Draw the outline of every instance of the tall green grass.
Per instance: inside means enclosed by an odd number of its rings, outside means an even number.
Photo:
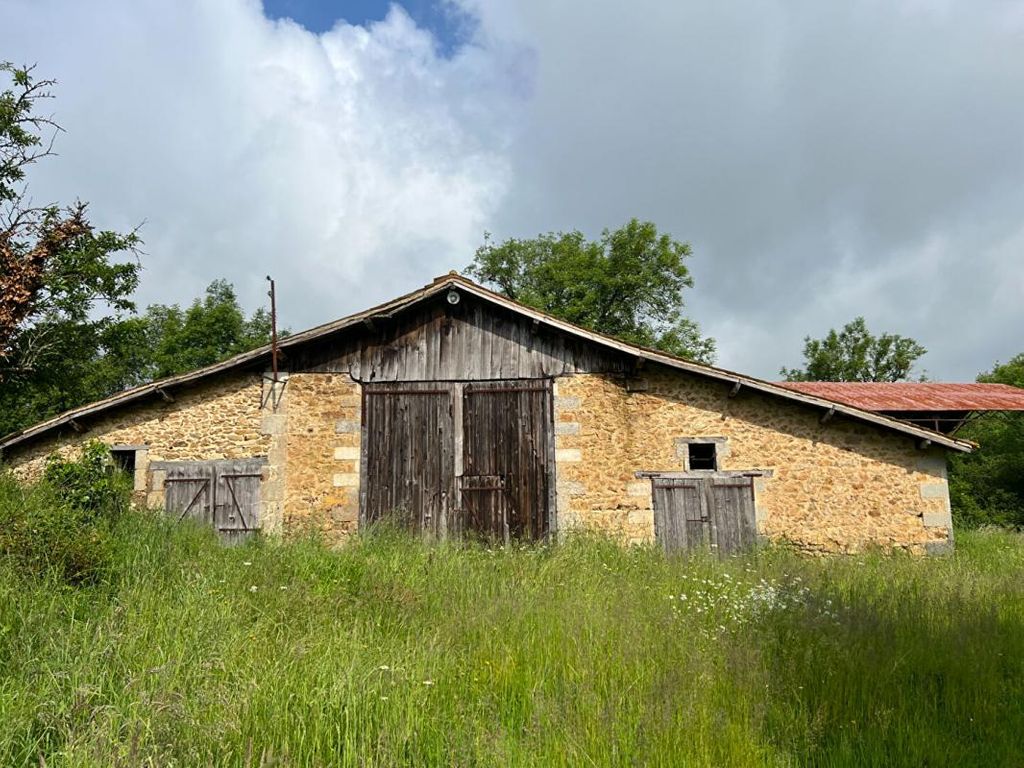
[[[778,549],[721,562],[707,558],[668,559],[653,549],[623,548],[602,539],[578,538],[559,546],[497,549],[426,544],[382,531],[333,552],[310,540],[222,548],[207,531],[131,514],[117,523],[115,561],[99,582],[73,588],[55,576],[28,575],[16,563],[0,560],[0,765],[71,766],[698,765],[1020,765],[1024,755],[1024,540],[1001,533],[964,533],[954,556],[926,559],[883,555],[810,560]]]

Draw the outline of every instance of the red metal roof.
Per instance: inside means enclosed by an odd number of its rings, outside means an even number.
[[[880,412],[993,411],[1024,411],[1024,389],[1002,384],[984,383],[844,382],[780,382],[779,385],[799,392],[827,399],[866,410]]]

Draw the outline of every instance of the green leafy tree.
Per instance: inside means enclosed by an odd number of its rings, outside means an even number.
[[[148,379],[159,378],[184,372],[215,363],[234,355],[268,343],[272,334],[269,313],[262,307],[246,318],[239,304],[233,286],[223,279],[213,281],[207,288],[203,299],[196,299],[186,310],[177,305],[150,305],[141,320],[148,348],[152,350],[152,360],[147,372]]]
[[[857,317],[838,331],[831,329],[825,338],[818,340],[805,337],[804,351],[805,367],[801,369],[782,368],[780,373],[788,381],[879,382],[891,382],[909,379],[915,362],[928,351],[914,339],[894,334],[884,333],[877,337],[867,329],[864,317]]]
[[[100,395],[105,387],[97,387],[92,361],[104,352],[105,338],[120,316],[134,309],[130,297],[138,284],[138,260],[116,261],[118,254],[133,257],[140,241],[137,234],[95,230],[87,216],[87,206],[80,201],[65,209],[55,204],[36,208],[29,203],[26,175],[31,165],[48,156],[59,128],[53,121],[38,114],[40,102],[50,98],[53,80],[34,80],[31,68],[17,68],[8,63],[0,63],[0,77],[7,77],[7,87],[0,92],[0,434],[8,432]]]
[[[531,239],[510,239],[495,245],[487,235],[467,273],[517,301],[573,323],[636,344],[704,362],[712,362],[715,351],[714,339],[703,337],[697,324],[683,315],[683,292],[694,285],[685,261],[692,253],[690,245],[658,231],[654,224],[633,219],[618,230],[604,230],[599,240],[588,240],[578,231],[543,234]]]
[[[950,493],[956,519],[959,524],[970,526],[988,524],[1024,528],[1024,412],[992,412],[984,415],[961,430],[957,435],[978,442],[979,448],[973,453],[955,455],[950,462]],[[998,383],[1024,388],[1024,352],[1004,364],[997,364],[992,370],[976,377],[979,382]]]

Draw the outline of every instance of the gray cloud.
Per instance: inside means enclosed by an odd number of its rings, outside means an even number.
[[[104,224],[123,227],[147,220],[145,300],[187,300],[216,275],[233,279],[250,305],[261,299],[263,273],[278,275],[286,320],[295,328],[341,315],[465,265],[485,228],[503,237],[578,227],[592,234],[635,215],[651,219],[696,247],[691,312],[720,342],[720,364],[767,377],[799,361],[800,341],[863,313],[872,327],[913,335],[931,349],[923,365],[936,378],[965,379],[1024,348],[1024,16],[1018,4],[982,1],[728,4],[461,0],[479,22],[473,40],[450,59],[438,56],[429,35],[398,11],[370,29],[341,25],[320,38],[292,25],[267,22],[255,2],[93,2],[0,0],[0,57],[34,61],[61,80],[56,114],[68,130],[56,159],[37,175],[37,190],[63,199],[76,194],[92,201]]]
[[[502,233],[578,225],[592,232],[633,215],[646,216],[696,245],[691,310],[720,343],[722,364],[772,377],[781,364],[797,364],[803,334],[819,334],[863,313],[874,327],[918,336],[931,350],[924,364],[934,376],[965,378],[1024,348],[1020,250],[1024,204],[1024,42],[1019,13],[1006,3],[698,4],[630,3],[627,15],[620,4],[586,4],[586,12],[566,13],[564,4],[536,3],[515,26],[505,5],[495,2],[480,13],[496,30],[508,25],[539,48],[538,91],[511,162],[516,174],[499,215]]]

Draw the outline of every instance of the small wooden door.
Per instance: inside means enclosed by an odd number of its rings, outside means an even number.
[[[518,380],[465,384],[463,396],[463,473],[459,483],[466,531],[500,541],[541,539],[548,533],[551,435],[551,386],[549,381]]]
[[[165,498],[165,512],[179,522],[186,519],[213,526],[224,541],[229,543],[245,539],[260,527],[260,486],[265,458],[185,462],[155,462],[152,468],[167,471],[164,482]]]
[[[364,386],[363,417],[366,461],[362,486],[364,490],[363,505],[365,520],[370,523],[387,519],[413,531],[440,536],[446,532],[454,491],[454,428],[451,387],[436,384],[381,383]]]
[[[213,523],[222,539],[228,543],[246,539],[256,530],[260,529],[260,491],[263,460],[242,459],[242,460],[214,462]]]
[[[190,519],[203,524],[212,524],[212,510],[214,471],[213,462],[167,462],[166,467],[166,477],[164,483],[166,513],[179,521]]]
[[[723,477],[687,478],[653,477],[653,490],[655,537],[667,552],[692,550],[703,547],[711,547],[720,555],[726,555],[752,547],[756,542],[756,527],[752,477]]]

